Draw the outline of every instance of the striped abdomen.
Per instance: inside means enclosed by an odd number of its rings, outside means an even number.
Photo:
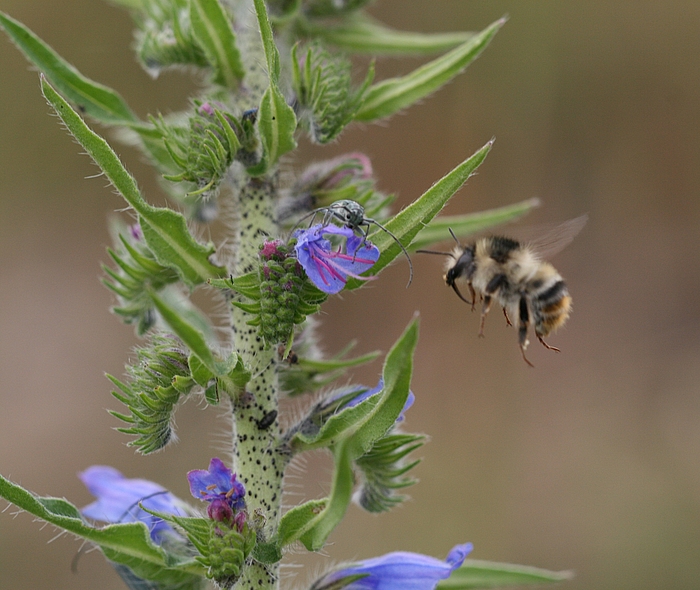
[[[572,301],[565,282],[555,269],[547,263],[542,264],[537,274],[530,283],[531,305],[533,318],[536,334],[543,337],[554,331],[563,325],[570,315]]]

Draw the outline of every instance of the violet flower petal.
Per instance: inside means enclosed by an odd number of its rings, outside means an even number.
[[[297,258],[310,280],[321,290],[329,294],[335,294],[344,288],[348,277],[364,279],[358,275],[372,267],[379,257],[380,253],[377,247],[357,235],[349,227],[339,227],[332,224],[325,226],[318,224],[304,230],[298,230],[293,234],[297,241],[295,248]],[[323,236],[331,234],[346,237],[345,251],[333,249],[330,241]]]
[[[343,589],[347,590],[433,590],[440,580],[448,578],[454,570],[462,564],[466,555],[472,550],[472,545],[468,543],[457,546],[451,550],[446,561],[442,561],[435,558],[416,553],[404,552],[398,552],[390,553],[380,557],[363,561],[355,565],[330,573],[318,583],[316,587],[323,588],[348,576],[365,574],[366,577],[353,581]]]
[[[91,519],[109,523],[144,522],[149,528],[152,540],[158,542],[162,534],[167,531],[176,534],[170,526],[161,519],[146,512],[139,507],[139,503],[151,510],[176,515],[185,515],[184,503],[160,485],[145,479],[131,479],[124,477],[115,467],[95,465],[78,474],[79,478],[97,500],[81,510],[82,514]]]

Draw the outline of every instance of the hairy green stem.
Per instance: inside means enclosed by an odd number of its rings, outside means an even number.
[[[233,401],[234,433],[233,432],[234,470],[246,488],[246,505],[251,518],[261,517],[265,523],[264,532],[273,533],[277,528],[280,515],[283,471],[286,461],[278,452],[280,428],[276,416],[278,408],[278,380],[274,347],[267,347],[255,327],[247,325],[252,316],[232,305],[231,311],[234,348],[252,373],[252,378],[246,386],[246,391]],[[277,233],[273,215],[273,204],[277,189],[273,180],[251,178],[241,187],[237,197],[238,229],[235,268],[240,274],[257,270],[259,245]],[[262,590],[275,587],[278,579],[278,566],[265,566],[254,564],[246,568],[238,584],[239,588]]]

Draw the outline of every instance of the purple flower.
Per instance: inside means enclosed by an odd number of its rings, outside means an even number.
[[[143,510],[139,504],[153,511],[182,516],[186,515],[185,503],[159,485],[146,479],[127,479],[117,469],[107,466],[95,465],[78,474],[79,478],[97,500],[81,510],[82,514],[95,520],[110,523],[143,522],[148,526],[152,540],[160,545],[164,534],[178,535],[165,521]]]
[[[420,554],[407,552],[395,552],[376,558],[363,561],[349,567],[331,572],[316,582],[314,588],[322,590],[345,578],[352,576],[364,576],[345,585],[343,590],[433,590],[439,581],[448,578],[453,570],[461,566],[466,556],[472,549],[472,544],[455,545],[444,561]]]
[[[356,235],[352,229],[345,227],[339,227],[331,224],[324,226],[317,224],[305,230],[298,230],[293,233],[297,241],[295,248],[297,258],[311,281],[322,291],[329,294],[335,294],[343,289],[348,277],[364,280],[371,279],[358,276],[372,267],[379,257],[380,251],[370,242]],[[329,234],[339,235],[346,238],[345,253],[341,248],[334,250],[329,240],[324,237]]]
[[[231,522],[235,512],[245,508],[244,496],[246,492],[243,484],[236,480],[236,475],[217,457],[211,459],[208,470],[191,470],[187,475],[192,495],[199,500],[209,502],[208,511],[209,517],[220,522]]]
[[[384,386],[383,378],[380,378],[377,386],[368,390],[360,389],[360,393],[343,404],[343,409],[357,405],[366,399],[380,392]],[[415,400],[415,396],[411,390],[409,393],[405,405],[396,421],[401,423],[404,419],[404,414],[413,404]],[[347,396],[347,392],[341,394],[342,397]]]

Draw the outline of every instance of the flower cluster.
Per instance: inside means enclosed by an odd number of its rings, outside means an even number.
[[[209,503],[207,513],[212,520],[229,524],[235,524],[240,531],[245,521],[245,488],[241,482],[237,481],[236,475],[217,457],[211,459],[208,470],[193,470],[187,473],[191,493],[195,498]]]

